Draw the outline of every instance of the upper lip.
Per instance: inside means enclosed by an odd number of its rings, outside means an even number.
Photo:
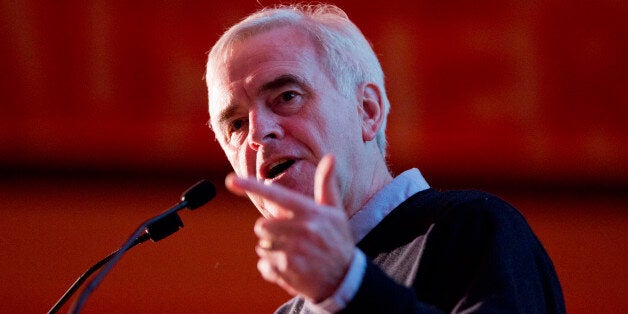
[[[275,157],[264,161],[258,169],[258,174],[261,179],[270,179],[274,178],[273,173],[273,168],[286,162],[293,161],[297,159],[290,156],[281,156],[279,157]]]

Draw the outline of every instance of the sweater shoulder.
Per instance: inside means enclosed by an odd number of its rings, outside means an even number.
[[[462,220],[466,222],[478,220],[485,220],[486,223],[510,225],[524,223],[527,227],[527,223],[522,215],[514,206],[502,199],[492,194],[481,191],[473,190],[460,190],[458,191],[448,191],[438,192],[441,196],[441,200],[440,204],[441,208],[440,220]]]

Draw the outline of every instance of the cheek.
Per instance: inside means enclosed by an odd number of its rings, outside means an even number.
[[[318,134],[316,140],[325,139],[321,144],[326,146],[327,150],[336,151],[352,147],[360,137],[361,131],[355,115],[345,109],[340,111],[338,108],[332,113],[329,112],[321,113],[321,117],[315,121],[316,124],[314,128]]]
[[[242,176],[242,171],[243,169],[241,163],[241,159],[239,156],[238,151],[224,145],[221,145],[230,164],[235,173],[239,176]]]
[[[256,176],[256,162],[255,158],[256,156],[254,151],[246,148],[243,145],[240,149],[231,151],[226,154],[229,161],[230,161],[231,165],[235,172],[239,176]]]

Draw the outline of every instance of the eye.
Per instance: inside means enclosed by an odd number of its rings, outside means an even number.
[[[299,95],[294,91],[287,91],[282,93],[281,93],[278,100],[280,102],[289,102],[293,99]]]
[[[248,119],[240,118],[241,119],[236,119],[231,122],[228,127],[227,132],[229,138],[233,139],[234,136],[237,136],[241,134],[247,130],[247,125]]]
[[[234,132],[240,130],[244,125],[244,121],[242,119],[238,119],[234,121],[233,121],[231,125],[231,131]]]
[[[303,99],[303,94],[297,91],[291,90],[287,90],[282,92],[272,99],[271,103],[269,104],[274,112],[281,115],[287,115],[295,113],[304,103]]]

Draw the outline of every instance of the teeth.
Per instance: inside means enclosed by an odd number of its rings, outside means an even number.
[[[269,166],[269,170],[270,168],[271,170],[277,166],[284,163],[288,161],[290,159],[281,159],[274,163]]]
[[[282,159],[275,162],[269,166],[267,174],[268,179],[269,178],[274,178],[288,169],[296,161],[289,159]]]

